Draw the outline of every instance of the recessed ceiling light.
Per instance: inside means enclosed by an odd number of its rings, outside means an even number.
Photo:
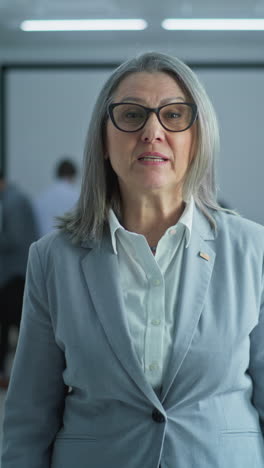
[[[228,31],[259,31],[264,30],[264,19],[258,18],[249,19],[243,18],[238,19],[236,18],[218,18],[220,19],[212,18],[205,18],[207,19],[199,18],[181,18],[177,19],[172,18],[168,18],[162,21],[162,27],[167,30],[193,30]]]
[[[20,28],[24,31],[100,31],[127,30],[125,31],[134,30],[143,30],[147,28],[147,22],[142,19],[85,19],[83,20],[26,20],[21,23]]]

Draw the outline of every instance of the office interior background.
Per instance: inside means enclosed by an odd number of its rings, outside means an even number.
[[[260,223],[264,223],[263,194],[264,155],[263,146],[264,104],[264,30],[231,30],[215,30],[211,20],[211,30],[167,30],[162,26],[165,19],[223,19],[226,25],[232,19],[264,19],[264,0],[153,0],[0,0],[0,136],[1,146],[0,163],[8,179],[18,183],[32,198],[52,180],[54,164],[61,155],[69,154],[81,165],[85,136],[96,94],[112,69],[124,60],[144,51],[156,50],[177,56],[185,61],[198,73],[208,92],[217,111],[221,135],[221,149],[217,164],[217,178],[219,189],[219,197],[226,205],[238,210],[241,214]],[[143,30],[56,31],[25,31],[20,28],[24,20],[61,20],[78,19],[110,19],[110,30],[114,19],[140,19],[146,22]]]
[[[95,98],[101,86],[113,68],[126,59],[142,52],[154,50],[174,55],[185,61],[198,73],[208,92],[216,109],[220,126],[221,148],[217,163],[217,180],[219,188],[219,199],[245,216],[264,225],[263,195],[264,191],[264,30],[231,30],[224,30],[214,30],[213,21],[209,22],[210,30],[165,30],[161,23],[166,19],[223,19],[226,26],[229,19],[264,19],[264,0],[49,0],[0,0],[0,166],[8,179],[18,184],[30,197],[34,197],[51,182],[55,163],[63,155],[70,155],[81,166],[85,136]],[[140,19],[146,22],[143,30],[56,31],[25,31],[20,28],[24,20],[54,20],[87,19],[110,19],[110,30],[114,19]],[[4,396],[0,393],[0,422]]]

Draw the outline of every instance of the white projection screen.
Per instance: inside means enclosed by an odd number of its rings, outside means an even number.
[[[5,161],[8,178],[21,186],[31,197],[35,196],[51,182],[55,163],[63,155],[71,156],[81,165],[85,136],[94,102],[101,87],[111,72],[111,68],[38,67],[9,67],[5,73]],[[264,225],[264,144],[264,67],[244,66],[202,67],[196,66],[194,69],[204,84],[217,112],[221,136],[221,149],[217,164],[217,179],[220,190],[219,197],[227,206],[238,210],[242,215]]]

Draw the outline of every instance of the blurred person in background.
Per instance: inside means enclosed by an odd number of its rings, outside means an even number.
[[[47,233],[55,229],[54,227],[56,223],[56,217],[63,214],[73,208],[79,196],[79,191],[75,185],[78,171],[75,163],[70,158],[64,158],[58,162],[55,173],[56,180],[53,184],[42,192],[34,201],[34,207],[38,224],[39,237],[41,237]]]
[[[184,468],[264,468],[264,283],[263,279],[264,235],[263,227],[221,208],[216,200],[214,164],[218,146],[218,126],[213,107],[203,87],[191,69],[174,57],[152,52],[127,61],[112,73],[100,93],[91,118],[85,152],[81,195],[75,210],[62,218],[59,230],[42,238],[31,247],[20,336],[5,407],[2,468]]]
[[[0,171],[0,387],[7,387],[8,383],[8,374],[7,363],[8,353],[10,349],[10,336],[9,331],[12,326],[19,327],[22,309],[22,302],[29,246],[37,239],[37,232],[36,223],[31,202],[23,192],[16,186],[6,181],[2,171]]]

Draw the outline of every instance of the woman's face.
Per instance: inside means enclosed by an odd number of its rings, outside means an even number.
[[[106,158],[109,158],[112,167],[118,178],[122,197],[128,194],[146,194],[159,191],[175,192],[180,194],[185,175],[193,156],[195,143],[195,124],[188,130],[176,133],[168,131],[162,127],[155,114],[151,113],[144,127],[134,133],[126,133],[119,130],[113,125],[112,121],[108,118],[106,133]],[[114,96],[113,103],[130,102],[153,108],[174,102],[184,102],[189,101],[176,80],[168,74],[161,72],[150,73],[146,72],[132,73],[121,82]]]

